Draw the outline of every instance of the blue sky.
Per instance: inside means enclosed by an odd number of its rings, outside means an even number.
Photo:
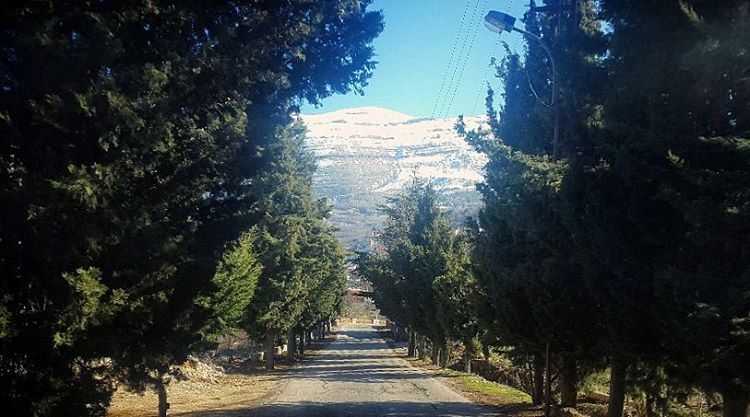
[[[488,10],[493,9],[509,13],[520,18],[526,7],[527,0],[374,0],[371,9],[384,11],[385,29],[374,43],[378,64],[363,97],[353,94],[332,97],[323,101],[322,107],[303,106],[303,112],[311,114],[327,112],[349,107],[372,106],[383,107],[419,117],[468,115],[483,114],[486,79],[496,86],[498,82],[488,65],[492,56],[500,57],[505,52],[496,34],[484,28],[483,20]],[[512,49],[521,50],[523,44],[519,34],[505,32],[501,37]],[[449,63],[455,42],[453,61]],[[462,27],[461,22],[465,12],[466,16]],[[439,94],[442,84],[444,90]]]

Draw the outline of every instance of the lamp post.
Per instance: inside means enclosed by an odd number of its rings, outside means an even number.
[[[523,29],[515,27],[516,18],[504,13],[492,10],[485,16],[485,26],[490,30],[501,35],[503,31],[511,32],[515,31],[537,42],[542,48],[549,58],[552,69],[552,88],[551,101],[550,105],[553,110],[553,160],[559,159],[561,155],[559,140],[560,121],[559,93],[557,84],[558,80],[558,72],[557,65],[551,50],[545,41],[537,35]]]

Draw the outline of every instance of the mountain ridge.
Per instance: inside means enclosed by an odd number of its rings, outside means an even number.
[[[373,232],[382,226],[384,218],[377,208],[412,180],[413,176],[430,181],[439,193],[441,206],[452,213],[454,221],[459,222],[467,216],[476,214],[481,202],[475,185],[483,179],[483,169],[486,159],[463,140],[455,130],[456,119],[438,119],[420,118],[379,107],[360,107],[313,115],[299,115],[308,128],[307,146],[315,155],[318,168],[314,177],[314,187],[319,196],[329,199],[333,206],[331,221],[339,230],[338,236],[350,249],[360,251],[369,249]],[[485,118],[473,116],[464,118],[470,129],[484,124]]]

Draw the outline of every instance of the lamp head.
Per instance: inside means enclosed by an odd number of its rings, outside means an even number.
[[[513,17],[507,14],[492,10],[486,15],[485,20],[485,26],[490,30],[497,33],[501,33],[504,31],[511,32],[515,24],[516,18]]]

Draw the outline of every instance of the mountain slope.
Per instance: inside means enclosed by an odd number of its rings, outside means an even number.
[[[333,204],[332,222],[340,229],[339,236],[352,250],[368,250],[373,229],[380,228],[383,219],[377,208],[411,181],[413,176],[429,180],[440,193],[442,206],[451,211],[455,221],[461,221],[465,216],[475,214],[481,203],[474,185],[481,180],[485,158],[473,150],[454,130],[455,119],[421,119],[393,111],[375,107],[362,107],[318,115],[301,115],[308,128],[308,146],[316,155],[318,170],[314,179],[316,190],[320,196],[330,199]],[[481,123],[482,118],[471,117],[466,119],[468,125],[473,128]]]

